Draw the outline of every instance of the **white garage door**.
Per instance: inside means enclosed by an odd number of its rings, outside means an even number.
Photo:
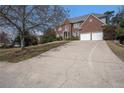
[[[92,34],[92,40],[103,40],[103,32],[95,32],[93,33]]]
[[[103,40],[103,32],[95,32],[91,33],[84,33],[80,34],[80,40]]]
[[[80,40],[91,40],[91,33],[82,33],[84,34],[80,34]]]

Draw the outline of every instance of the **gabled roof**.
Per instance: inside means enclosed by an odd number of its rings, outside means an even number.
[[[106,23],[105,23],[99,19],[99,18],[92,14],[88,16],[81,25],[81,26],[85,24],[85,23],[91,15],[93,17],[96,19],[104,25],[106,25]]]
[[[97,14],[93,13],[91,14],[90,14],[82,16],[71,18],[67,19],[71,22],[69,23],[75,23],[83,21],[90,15],[93,15],[99,18],[102,18],[107,16],[103,14]]]

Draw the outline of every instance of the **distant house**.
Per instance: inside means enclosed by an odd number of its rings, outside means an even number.
[[[103,40],[103,26],[106,25],[106,16],[103,14],[90,14],[86,15],[73,18],[67,19],[65,20],[63,24],[56,28],[57,36],[61,36],[64,39],[72,37],[79,37],[80,40]]]
[[[6,33],[2,31],[0,31],[0,48],[6,45],[7,46],[11,46],[10,41],[8,37],[7,33]]]
[[[6,43],[10,43],[9,42],[8,38],[7,33],[6,33],[2,31],[0,31],[0,44]]]

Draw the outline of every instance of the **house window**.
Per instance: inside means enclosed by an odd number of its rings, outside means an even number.
[[[77,23],[78,24],[74,24],[74,28],[79,28],[79,24]]]
[[[68,31],[69,30],[69,26],[67,25],[65,25],[65,31]]]
[[[92,19],[90,19],[89,22],[92,22]]]
[[[61,31],[62,29],[63,28],[59,27],[58,31]]]

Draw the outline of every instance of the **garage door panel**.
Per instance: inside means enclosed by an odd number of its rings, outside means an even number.
[[[103,32],[95,32],[93,33],[92,34],[92,40],[103,40]]]
[[[91,40],[91,33],[82,33],[84,34],[80,34],[80,40]]]
[[[94,32],[90,33],[84,33],[80,34],[80,40],[103,40],[103,32]]]

